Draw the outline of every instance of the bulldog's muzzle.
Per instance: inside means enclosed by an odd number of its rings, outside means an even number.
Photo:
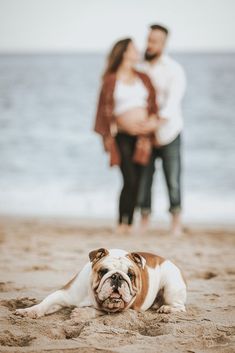
[[[133,301],[136,294],[132,287],[131,279],[126,274],[119,271],[115,270],[110,273],[110,271],[102,277],[98,287],[95,292],[96,292],[96,298],[97,302],[101,305],[102,309],[108,311],[118,311],[122,310],[128,306]]]
[[[122,283],[124,280],[123,276],[119,273],[114,273],[111,277],[111,285],[113,288],[113,290],[118,290],[119,287],[121,287]]]

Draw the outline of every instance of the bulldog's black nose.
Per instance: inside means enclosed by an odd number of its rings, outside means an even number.
[[[115,287],[116,288],[121,287],[121,286],[123,279],[122,275],[119,273],[114,273],[111,277],[111,285]]]

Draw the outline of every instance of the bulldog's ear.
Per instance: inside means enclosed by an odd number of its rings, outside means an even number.
[[[89,253],[89,258],[91,262],[95,263],[101,259],[103,257],[109,254],[108,250],[104,248],[99,248],[101,249],[94,250]]]
[[[138,266],[139,267],[142,269],[144,269],[146,262],[146,261],[140,254],[136,252],[132,252],[131,254],[130,252],[130,256],[131,258]]]

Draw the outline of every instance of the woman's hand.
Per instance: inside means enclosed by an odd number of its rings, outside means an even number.
[[[113,142],[113,138],[110,136],[106,136],[104,137],[103,138],[103,143],[104,149],[107,153],[108,152],[112,149],[111,148]]]

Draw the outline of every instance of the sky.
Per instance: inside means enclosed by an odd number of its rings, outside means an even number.
[[[138,47],[143,49],[147,34],[149,24],[160,23],[167,26],[170,30],[169,49],[173,51],[235,51],[235,23],[234,19],[235,9],[235,0],[0,0],[0,52],[62,52],[93,51],[104,52],[108,50],[115,41],[121,38],[130,36],[135,40]]]

